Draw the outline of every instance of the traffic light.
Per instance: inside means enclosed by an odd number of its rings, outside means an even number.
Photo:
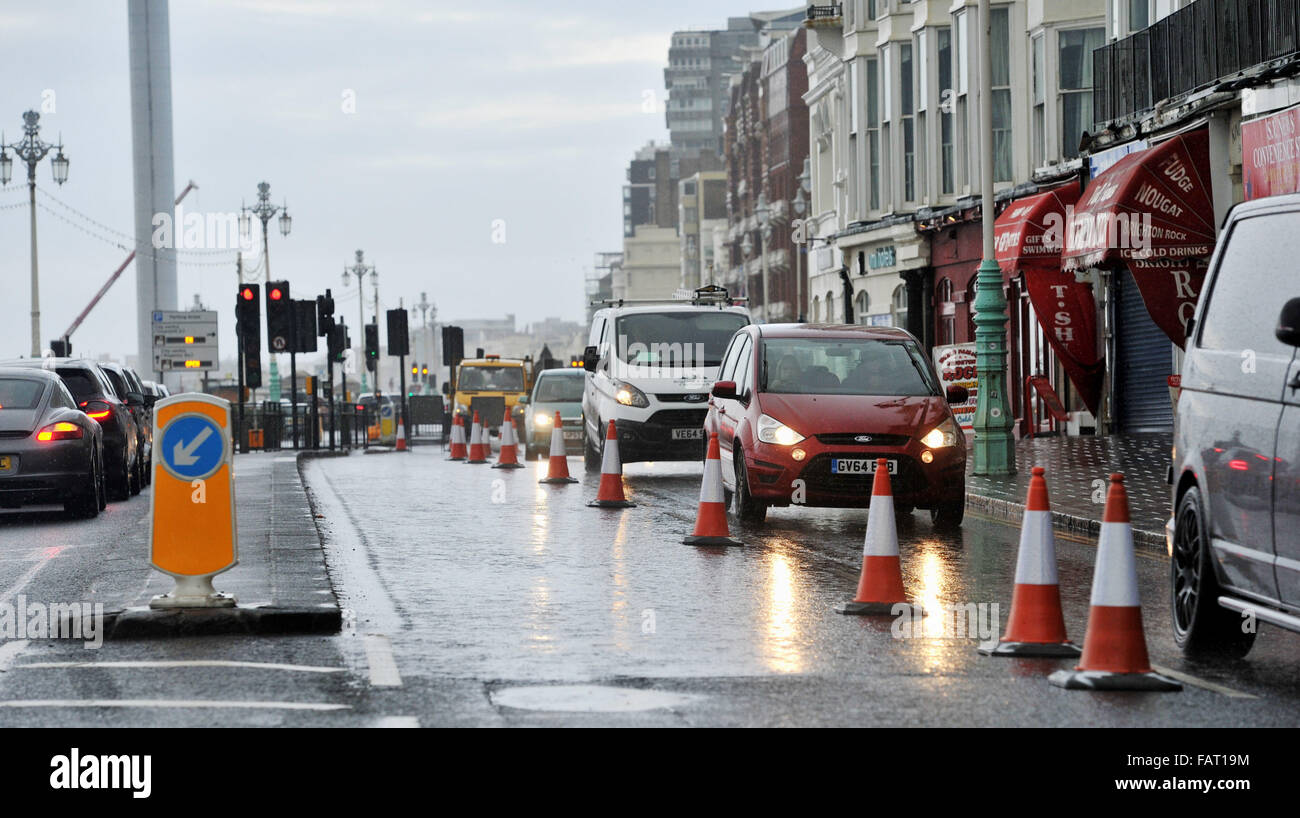
[[[450,325],[443,325],[442,333],[443,364],[454,368],[464,357],[464,337],[463,328]]]
[[[266,299],[268,339],[270,349],[273,353],[289,352],[293,341],[293,318],[288,281],[267,282]]]
[[[236,329],[244,355],[243,366],[245,388],[252,389],[260,388],[262,384],[262,372],[260,364],[261,339],[260,316],[260,284],[251,283],[242,285],[237,293],[236,310]]]
[[[345,350],[350,347],[350,341],[346,336],[346,327],[341,324],[335,324],[330,330],[327,339],[327,353],[333,362],[343,362]]]
[[[410,354],[409,345],[408,318],[407,310],[403,308],[387,310],[387,336],[388,344],[387,351],[390,356],[404,356]]]
[[[310,300],[296,300],[291,302],[295,311],[294,320],[295,337],[291,351],[299,353],[317,352],[317,345],[316,304]]]
[[[331,291],[327,288],[324,295],[316,297],[316,307],[317,311],[316,320],[317,336],[322,337],[328,337],[334,325],[334,318],[335,306]]]
[[[411,369],[412,383],[419,383],[419,368],[417,364],[412,364]]]
[[[367,369],[372,372],[376,372],[379,353],[379,329],[377,324],[366,324],[364,330],[365,357]]]
[[[51,340],[50,345],[50,349],[55,357],[69,357],[71,354],[71,345],[70,340],[65,337]]]

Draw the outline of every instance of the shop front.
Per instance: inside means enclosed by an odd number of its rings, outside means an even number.
[[[906,329],[927,345],[928,306],[924,299],[914,300],[909,297],[909,280],[924,280],[930,263],[928,237],[918,233],[911,218],[907,217],[865,229],[850,228],[837,236],[837,243],[847,269],[848,286],[852,289],[851,303],[854,323],[878,326],[894,326]]]

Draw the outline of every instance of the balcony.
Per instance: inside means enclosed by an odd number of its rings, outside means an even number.
[[[806,27],[812,28],[817,27],[837,27],[842,26],[842,2],[825,5],[813,5],[808,7],[804,23]]]
[[[1291,61],[1300,51],[1300,0],[1197,0],[1137,33],[1093,51],[1093,130],[1153,108],[1158,103],[1236,80],[1246,85],[1257,76]]]

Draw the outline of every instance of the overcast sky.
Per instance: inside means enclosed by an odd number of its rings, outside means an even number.
[[[291,279],[294,297],[309,297],[330,286],[351,324],[356,318],[355,284],[344,288],[340,272],[359,247],[378,267],[384,308],[427,291],[443,321],[517,314],[520,324],[550,316],[581,318],[583,273],[596,251],[621,249],[621,186],[631,153],[650,139],[667,140],[662,113],[643,112],[645,90],[664,98],[662,71],[672,30],[717,27],[751,9],[743,2],[403,2],[307,0],[176,0],[170,5],[176,187],[193,178],[200,188],[186,199],[187,210],[230,211],[255,198],[257,182],[267,180],[277,203],[287,200],[294,222],[290,237],[272,234],[270,256],[274,276]],[[53,101],[54,111],[42,117],[44,140],[62,139],[71,164],[68,184],[56,187],[45,159],[37,183],[86,218],[49,203],[72,223],[38,209],[43,344],[60,335],[125,255],[133,223],[126,3],[98,0],[41,4],[0,2],[0,126],[8,142],[20,137],[22,111]],[[29,263],[24,171],[15,164],[14,179],[0,194],[0,343],[4,355],[27,354],[29,345]],[[75,335],[75,353],[134,353],[135,280],[132,266]],[[223,357],[232,353],[235,270],[190,253],[178,273],[182,308],[198,293],[210,308],[223,309]],[[492,224],[504,219],[506,243],[492,243]],[[354,93],[355,113],[343,111],[344,92]]]

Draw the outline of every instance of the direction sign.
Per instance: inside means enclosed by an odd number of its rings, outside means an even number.
[[[218,312],[205,310],[186,311],[153,311],[151,329],[153,340],[153,370],[162,372],[174,370],[208,370],[217,369],[219,365],[218,330]]]
[[[233,597],[217,593],[210,584],[213,576],[231,568],[238,563],[237,532],[235,522],[230,402],[213,396],[188,393],[162,399],[153,406],[155,447],[151,515],[151,565],[176,579],[176,590],[151,602],[153,607],[205,607],[234,605]]]

